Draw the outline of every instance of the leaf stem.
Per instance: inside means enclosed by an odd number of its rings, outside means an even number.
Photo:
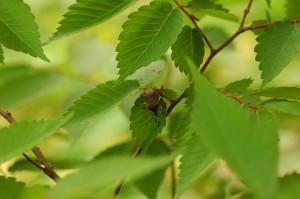
[[[192,5],[185,6],[179,3],[178,0],[174,0],[174,1],[178,7],[191,21],[201,34],[206,43],[210,49],[210,50],[214,50],[214,49],[211,42],[210,42],[208,38],[200,27],[198,26],[197,21],[198,19],[192,14],[188,12],[185,8],[189,7]]]
[[[35,146],[32,149],[32,151],[38,159],[41,164],[42,165],[40,165],[35,162],[28,156],[24,153],[21,154],[30,162],[35,166],[41,170],[49,177],[54,181],[58,181],[56,180],[61,178],[60,177],[54,170],[53,167],[47,159],[42,152],[39,147]],[[0,108],[0,115],[4,118],[10,123],[14,123],[16,121],[10,112],[3,110],[5,109]]]

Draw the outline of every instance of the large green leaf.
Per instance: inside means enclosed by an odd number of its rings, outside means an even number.
[[[4,55],[3,49],[1,44],[0,46],[0,65],[2,63],[3,65],[4,61],[4,56],[3,53]]]
[[[214,157],[207,148],[203,146],[199,137],[196,133],[193,138],[187,144],[182,154],[181,162],[180,167],[179,180],[176,192],[176,198],[179,198],[180,195],[184,193],[189,186],[194,182],[199,175],[199,173],[205,169],[212,161]]]
[[[298,7],[299,9],[300,5],[300,1],[298,0],[286,0],[285,9],[286,7],[285,15],[286,13],[286,18],[289,19],[299,19],[300,15]]]
[[[27,53],[34,57],[38,57],[46,61],[49,61],[47,57],[45,56],[41,47],[41,43],[39,39],[40,36],[38,32],[38,27],[34,20],[34,16],[30,11],[30,7],[21,0],[0,0],[0,43],[7,48],[22,52]]]
[[[294,87],[276,87],[274,88],[269,88],[256,90],[247,92],[246,95],[247,96],[259,96],[270,97],[280,99],[291,99],[300,101],[300,88]]]
[[[31,73],[30,71],[20,67],[19,69],[24,72],[24,76],[19,72],[21,71],[13,70],[7,71],[7,81],[1,84],[0,85],[0,91],[1,95],[0,100],[0,106],[9,109],[20,105],[23,103],[27,102],[36,97],[40,95],[48,92],[60,85],[63,79],[61,76],[50,72],[35,72]]]
[[[190,26],[184,26],[182,30],[176,41],[172,46],[172,59],[175,60],[175,65],[182,71],[186,74],[191,75],[189,71],[188,65],[186,59],[186,57],[190,58],[190,60],[192,60],[196,66],[200,66],[203,60],[204,53],[204,43],[202,39],[201,33],[195,28],[193,29],[192,30]]]
[[[125,81],[120,84],[116,85],[114,81],[110,81],[103,84],[99,84],[96,88],[90,90],[79,98],[77,101],[75,101],[73,106],[68,109],[68,113],[72,112],[73,116],[69,123],[72,124],[90,119],[104,111],[115,106],[123,99],[129,95],[138,88],[139,84],[137,81],[129,80],[130,81]]]
[[[162,130],[166,123],[167,112],[166,109],[166,104],[161,97],[158,102],[158,107],[156,111],[157,112],[152,111],[147,108],[147,104],[145,101],[145,95],[144,93],[135,101],[135,105],[132,107],[131,111],[130,122],[131,120],[130,127],[131,131],[132,129],[132,137],[137,139],[138,142],[143,151],[146,151],[149,146],[152,142]]]
[[[229,84],[224,88],[226,92],[237,95],[240,95],[246,92],[247,88],[252,84],[253,80],[254,79],[249,78],[245,78],[245,79],[238,80],[233,82]]]
[[[137,70],[148,65],[162,56],[175,41],[181,30],[182,23],[183,21],[182,16],[179,10],[174,10],[169,2],[161,1],[154,1],[149,5],[143,6],[136,12],[129,15],[129,20],[124,23],[122,32],[119,37],[120,41],[117,47],[118,56],[117,57],[119,72],[119,82],[132,74]]]
[[[156,170],[165,166],[170,162],[172,157],[162,156],[153,158],[145,157],[141,157],[133,159],[129,156],[113,156],[111,157],[104,158],[93,162],[83,168],[78,172],[70,175],[65,178],[58,183],[50,193],[48,198],[64,199],[75,198],[85,198],[95,193],[100,191],[106,187],[111,186],[115,186],[126,177],[130,176],[130,180],[135,180],[140,178]]]
[[[195,104],[193,110],[193,121],[198,134],[203,143],[226,161],[228,165],[259,198],[264,199],[271,199],[275,198],[277,187],[277,151],[278,137],[276,125],[274,120],[268,112],[261,112],[258,116],[252,110],[246,107],[241,107],[240,104],[224,95],[211,86],[204,76],[197,75],[195,78]]]
[[[263,79],[262,86],[266,85],[268,83],[284,69],[293,58],[298,50],[300,49],[300,24],[294,24],[287,22],[278,22],[273,25],[265,29],[264,33],[260,35],[257,39],[258,43],[255,49],[256,54],[257,52],[256,60],[260,62],[259,68],[262,72],[261,77]]]
[[[18,122],[14,123],[7,127],[0,129],[0,163],[5,161],[15,156],[19,155],[23,152],[31,148],[44,139],[52,134],[67,121],[69,117],[54,119],[50,120],[30,121],[26,121]]]
[[[300,174],[294,173],[293,173],[280,178],[279,194],[278,199],[298,199],[300,195],[299,182],[300,184]]]
[[[101,0],[97,1],[93,0],[78,0],[69,7],[69,11],[64,15],[64,20],[60,21],[60,25],[57,30],[49,41],[53,40],[58,39],[65,36],[70,35],[75,33],[95,26],[111,18],[124,10],[136,2],[138,0]]]
[[[269,101],[265,101],[262,105],[262,107],[272,110],[278,111],[281,112],[298,116],[300,116],[300,104],[299,102],[283,100],[267,100]]]

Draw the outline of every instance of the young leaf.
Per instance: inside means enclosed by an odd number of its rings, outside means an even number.
[[[253,80],[254,79],[249,78],[245,78],[245,79],[238,80],[231,83],[226,86],[225,89],[228,93],[235,94],[239,95],[245,93],[248,87],[252,84]]]
[[[165,166],[171,161],[173,157],[162,156],[149,158],[150,157],[141,157],[133,159],[129,156],[112,156],[95,161],[84,167],[76,173],[70,175],[60,181],[49,194],[49,198],[64,199],[75,198],[85,198],[88,196],[93,195],[94,191],[99,191],[110,185],[116,185],[126,177],[130,176],[130,180],[136,180],[152,172]]]
[[[0,163],[1,163],[15,156],[19,155],[23,152],[31,148],[44,139],[52,134],[67,121],[69,117],[54,119],[50,120],[30,121],[26,121],[18,122],[14,123],[7,127],[0,129],[0,152],[1,150],[0,159]]]
[[[274,88],[269,88],[256,90],[247,92],[246,95],[247,96],[259,96],[270,97],[280,99],[289,99],[296,100],[300,101],[300,88],[292,87],[278,87]]]
[[[287,175],[281,178],[280,179],[279,194],[278,198],[281,199],[298,199],[300,194],[299,184],[300,182],[300,174],[294,173],[293,174]]]
[[[180,32],[183,21],[182,16],[179,10],[174,10],[171,4],[165,1],[154,1],[149,5],[143,6],[136,12],[129,15],[129,20],[124,23],[122,32],[119,37],[120,42],[116,49],[118,53],[117,57],[119,72],[120,76],[118,82],[120,82],[125,79],[139,69],[148,65],[162,56],[175,41]]]
[[[0,176],[0,194],[1,198],[6,199],[12,199],[19,198],[20,195],[22,191],[25,187],[25,183],[19,182],[17,182],[15,178],[10,177],[8,178],[3,177],[5,176]]]
[[[298,9],[300,5],[300,1],[298,0],[287,0],[285,5],[286,11],[285,10],[286,18],[289,19],[295,19],[300,18],[300,14]]]
[[[63,81],[62,77],[56,74],[47,72],[34,72],[30,74],[32,72],[21,69],[21,71],[24,71],[24,76],[19,71],[13,74],[17,76],[12,76],[8,77],[8,81],[7,81],[0,85],[0,91],[1,95],[0,102],[1,106],[8,109],[18,106],[23,103],[25,103],[38,96],[42,94],[46,93],[50,91],[57,86]],[[13,73],[15,71],[8,71]],[[25,74],[28,72],[28,75]]]
[[[38,27],[34,20],[34,16],[30,11],[30,7],[21,0],[0,0],[0,43],[7,48],[22,52],[27,53],[34,57],[38,57],[46,61],[49,61],[47,57],[45,56],[41,47],[41,43],[39,39]]]
[[[263,79],[262,86],[264,86],[268,83],[284,69],[293,58],[298,50],[300,49],[300,24],[294,24],[287,22],[277,22],[264,30],[266,31],[257,38],[258,43],[255,49],[256,54],[257,52],[256,60],[260,62],[259,68],[262,72],[261,77]]]
[[[147,108],[147,104],[145,101],[145,94],[143,93],[135,102],[134,106],[132,107],[131,111],[130,122],[131,120],[130,128],[132,131],[132,137],[137,139],[138,142],[140,146],[143,150],[145,152],[149,146],[156,137],[162,130],[166,123],[167,112],[166,111],[166,104],[161,97],[158,102],[158,106],[156,112],[152,111]]]
[[[129,80],[130,81],[125,81],[120,84],[116,85],[114,81],[110,81],[103,84],[99,84],[96,88],[90,90],[79,98],[77,101],[75,101],[73,106],[69,108],[67,113],[73,112],[73,116],[68,124],[74,124],[78,122],[82,122],[91,118],[112,107],[117,105],[120,101],[129,95],[138,88],[139,84],[137,81]]]
[[[185,56],[186,57],[190,58],[194,63],[197,67],[198,66],[202,63],[204,54],[204,43],[202,39],[201,33],[195,28],[193,29],[192,30],[190,26],[184,26],[182,30],[176,41],[172,46],[172,58],[175,62],[176,67],[177,67],[186,74],[190,75],[188,66],[186,60]]]
[[[227,97],[213,88],[203,76],[197,75],[195,78],[195,104],[193,110],[193,119],[195,127],[200,138],[206,146],[226,161],[228,165],[259,198],[267,199],[271,199],[275,198],[277,187],[277,148],[278,136],[275,122],[268,112],[261,112],[260,115],[253,114],[253,111],[245,107],[241,107],[238,103]]]
[[[0,64],[4,64],[4,57],[3,52],[4,54],[3,49],[1,43],[0,45]]]
[[[196,133],[193,138],[187,144],[183,152],[179,169],[180,169],[178,186],[176,192],[176,198],[179,198],[181,194],[183,194],[186,190],[196,179],[201,171],[202,171],[213,161],[214,157],[207,148],[203,146],[199,137]]]
[[[269,101],[265,101],[262,105],[262,107],[273,110],[281,112],[298,116],[300,116],[300,104],[299,102],[283,100],[267,100]]]
[[[49,41],[58,39],[65,36],[70,35],[97,25],[109,19],[118,14],[136,2],[138,0],[103,0],[99,1],[89,0],[78,0],[69,7],[69,11],[64,15],[64,20],[60,21],[60,25],[57,30]]]

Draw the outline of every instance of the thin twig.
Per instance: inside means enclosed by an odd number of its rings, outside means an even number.
[[[244,26],[244,24],[248,14],[249,14],[253,1],[254,0],[249,0],[248,4],[245,10],[244,9],[244,13],[242,19],[240,23],[240,25],[239,29],[243,28]]]
[[[56,181],[60,178],[58,174],[54,171],[53,167],[41,151],[37,146],[32,147],[32,151],[38,159],[41,164],[42,165],[40,165],[35,162],[28,156],[24,153],[21,154],[30,162],[35,166],[41,170],[48,176],[53,180]],[[15,121],[15,120],[11,113],[0,108],[0,115],[4,118],[10,123],[14,123]]]
[[[186,6],[182,5],[177,1],[179,0],[174,0],[174,1],[180,10],[182,10],[183,14],[184,12],[185,14],[191,21],[201,34],[204,40],[208,46],[211,50],[215,50],[214,49],[211,42],[210,42],[208,38],[203,31],[198,25],[197,23],[197,19],[194,15],[190,13],[184,8],[189,7],[190,7],[190,5]]]

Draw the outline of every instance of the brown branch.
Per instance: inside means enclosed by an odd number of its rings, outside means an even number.
[[[21,154],[30,162],[35,166],[44,172],[47,176],[51,178],[52,180],[57,181],[57,179],[60,179],[59,175],[54,171],[53,167],[41,151],[37,146],[32,147],[32,151],[38,159],[41,164],[42,165],[40,165],[35,162],[28,156],[24,153]],[[11,113],[0,108],[0,115],[4,118],[10,123],[14,123],[15,121],[15,120]]]
[[[198,25],[197,23],[197,19],[194,15],[190,13],[184,8],[189,7],[190,7],[190,5],[186,6],[182,5],[177,1],[179,0],[174,0],[174,1],[180,10],[189,18],[196,28],[201,34],[206,43],[210,49],[210,50],[214,50],[214,49],[211,43],[208,38],[203,31]]]

